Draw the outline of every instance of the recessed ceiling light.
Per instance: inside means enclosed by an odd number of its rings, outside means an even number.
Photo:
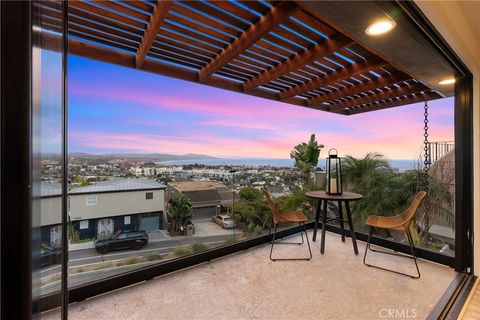
[[[367,35],[371,36],[375,36],[387,33],[388,32],[395,28],[396,24],[394,20],[388,19],[383,19],[375,22],[368,27],[365,31]]]
[[[447,78],[449,79],[445,79],[439,82],[440,85],[449,85],[455,83],[455,79],[453,78]]]

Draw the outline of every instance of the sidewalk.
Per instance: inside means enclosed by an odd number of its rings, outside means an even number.
[[[172,237],[167,230],[158,230],[148,233],[149,238],[149,242],[156,242],[172,240],[176,240],[198,238],[206,237],[210,236],[229,235],[233,235],[234,231],[237,234],[242,234],[244,233],[238,230],[228,229],[224,229],[210,219],[203,219],[199,220],[192,220],[195,228],[195,234],[191,236],[176,236]]]

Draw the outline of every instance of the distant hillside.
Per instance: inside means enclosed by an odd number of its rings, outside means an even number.
[[[126,159],[142,161],[150,161],[154,162],[182,160],[205,159],[216,159],[210,156],[198,154],[194,154],[190,153],[182,155],[163,154],[157,153],[144,154],[138,153],[98,154],[80,153],[69,153],[69,160],[76,160],[83,161],[91,163],[104,163],[111,160],[120,159]],[[61,155],[57,154],[44,154],[42,158],[45,159],[59,160]]]

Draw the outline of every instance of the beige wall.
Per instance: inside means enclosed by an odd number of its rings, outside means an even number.
[[[150,191],[137,191],[109,193],[92,194],[70,195],[69,202],[70,218],[74,221],[121,215],[158,211],[164,211],[164,190],[152,190]],[[56,197],[52,198],[41,198],[41,226],[61,223],[61,197]],[[86,198],[89,196],[97,196],[97,206],[86,206]],[[146,200],[145,192],[153,192],[153,199]]]
[[[445,39],[472,72],[474,76],[474,173],[474,231],[476,238],[474,241],[474,256],[475,274],[480,276],[480,168],[480,1],[416,1],[416,3]]]
[[[80,195],[74,195],[70,196],[70,216],[72,221],[114,216],[118,215],[131,214],[164,210],[164,190],[155,190],[153,191],[143,191],[123,192]],[[93,206],[86,206],[86,197],[97,195],[97,205]],[[146,192],[153,192],[153,199],[147,201],[145,196]]]
[[[40,202],[40,226],[44,226],[48,225],[59,224],[61,223],[62,210],[61,203],[61,197],[52,197],[50,198],[42,198]]]

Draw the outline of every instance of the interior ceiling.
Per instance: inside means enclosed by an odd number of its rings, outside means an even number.
[[[439,79],[451,74],[442,62],[412,34],[399,26],[390,35],[370,40],[364,33],[366,26],[375,18],[384,14],[380,8],[371,2],[273,1],[68,1],[69,53],[150,72],[291,104],[341,114],[350,115],[435,99],[451,95],[451,91],[435,87]],[[41,19],[41,29],[48,29],[51,42],[58,41],[62,23],[62,3],[58,1],[43,1],[35,4]],[[45,46],[56,47],[46,41]]]

